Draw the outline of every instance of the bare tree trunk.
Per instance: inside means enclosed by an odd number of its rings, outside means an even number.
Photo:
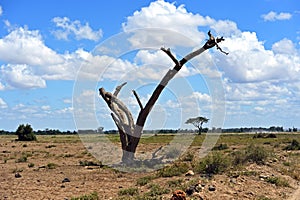
[[[126,83],[124,83],[117,87],[114,93],[106,92],[104,88],[100,88],[99,91],[100,94],[105,101],[112,112],[111,114],[114,121],[118,129],[122,148],[123,152],[122,158],[122,162],[127,164],[131,164],[134,159],[134,155],[142,134],[143,129],[147,118],[158,98],[170,80],[177,74],[184,64],[196,56],[200,55],[202,53],[206,50],[215,46],[223,52],[217,43],[224,40],[223,38],[219,38],[215,39],[208,31],[208,34],[210,37],[203,47],[199,48],[198,50],[194,51],[187,55],[179,61],[175,58],[169,49],[161,48],[173,61],[175,64],[175,66],[167,72],[155,89],[152,94],[150,98],[144,107],[143,106],[136,92],[133,91],[134,96],[135,96],[140,107],[140,111],[135,125],[130,110],[116,97],[122,88]]]

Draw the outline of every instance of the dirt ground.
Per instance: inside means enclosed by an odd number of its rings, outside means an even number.
[[[38,142],[17,142],[13,136],[0,136],[0,199],[6,200],[45,199],[69,199],[94,192],[98,193],[99,199],[116,199],[120,198],[118,192],[123,189],[136,187],[142,193],[148,192],[147,186],[137,186],[137,179],[154,174],[157,172],[141,173],[130,173],[120,172],[108,167],[90,166],[83,166],[79,163],[83,161],[91,161],[96,163],[97,161],[84,146],[76,136],[38,136]],[[154,184],[164,185],[171,180],[181,179],[184,182],[188,182],[192,179],[198,178],[203,185],[203,188],[199,195],[190,196],[186,199],[213,199],[229,200],[252,199],[265,200],[269,199],[276,200],[288,199],[299,200],[300,196],[299,184],[296,180],[289,176],[284,175],[270,163],[266,165],[260,165],[252,164],[247,167],[247,171],[255,171],[256,175],[252,175],[240,173],[238,176],[230,176],[227,174],[217,175],[209,179],[201,177],[200,175],[188,176],[183,175],[169,178],[157,178],[152,181]],[[277,186],[262,180],[262,175],[273,176],[283,176],[288,182],[290,187]],[[171,188],[169,193],[162,195],[161,199],[170,199],[175,188]],[[211,184],[217,189],[213,192],[208,189]],[[140,150],[147,147],[139,146]]]

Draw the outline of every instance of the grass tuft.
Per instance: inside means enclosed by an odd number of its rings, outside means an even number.
[[[178,176],[183,174],[187,172],[189,168],[188,164],[183,162],[177,162],[172,165],[168,166],[167,166],[163,168],[158,171],[158,176],[161,177],[169,177]]]
[[[100,198],[98,197],[98,193],[96,192],[91,192],[93,193],[83,195],[78,197],[72,197],[71,200],[99,200]]]

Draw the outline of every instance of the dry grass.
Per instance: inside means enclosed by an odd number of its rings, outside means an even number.
[[[186,189],[191,185],[200,182],[205,185],[201,193],[203,199],[287,199],[296,189],[296,184],[300,179],[300,150],[283,150],[295,140],[300,142],[300,134],[278,134],[276,138],[255,138],[251,135],[222,135],[215,146],[220,147],[226,146],[226,148],[217,148],[206,157],[199,159],[197,153],[204,139],[203,135],[195,137],[189,150],[176,163],[157,171],[146,173],[130,173],[120,172],[109,167],[102,165],[101,161],[96,160],[89,151],[92,147],[85,147],[78,136],[74,135],[64,136],[37,136],[37,141],[31,142],[25,142],[15,141],[16,136],[0,136],[0,199],[78,199],[85,197],[104,199],[170,199],[172,192],[176,189]],[[175,135],[160,135],[156,136],[143,138],[138,148],[138,152],[147,152],[150,148],[155,149],[168,143],[173,139]],[[249,158],[240,162],[233,162],[234,156],[239,151],[242,159]],[[183,174],[189,169],[193,169],[197,175],[187,177]],[[110,141],[118,145],[118,136],[109,136]],[[217,192],[208,192],[208,185],[214,185]],[[269,177],[262,180],[259,176],[263,174]],[[228,159],[225,166],[222,161],[224,158]],[[71,182],[62,182],[67,177]],[[16,172],[20,174],[20,178],[15,177]],[[213,176],[204,176],[212,172]],[[234,176],[235,182],[231,182]],[[207,166],[212,166],[208,170]]]

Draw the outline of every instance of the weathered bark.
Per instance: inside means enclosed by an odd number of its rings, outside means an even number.
[[[117,87],[113,95],[109,92],[106,92],[104,88],[99,89],[100,94],[105,101],[112,112],[111,114],[114,121],[118,129],[120,137],[122,149],[123,150],[122,161],[127,164],[131,164],[134,159],[134,155],[142,134],[143,129],[147,118],[152,109],[159,97],[162,92],[167,85],[170,80],[177,74],[185,63],[204,52],[206,50],[215,46],[219,50],[227,55],[228,53],[225,52],[216,44],[224,40],[223,37],[215,39],[208,31],[209,39],[204,45],[204,46],[195,51],[194,51],[187,55],[179,61],[175,58],[169,49],[161,48],[172,60],[175,64],[175,66],[167,72],[153,92],[150,98],[144,107],[143,106],[136,92],[133,91],[134,96],[135,96],[140,107],[140,110],[135,125],[131,113],[129,109],[116,97],[122,88],[126,83],[124,83]]]

